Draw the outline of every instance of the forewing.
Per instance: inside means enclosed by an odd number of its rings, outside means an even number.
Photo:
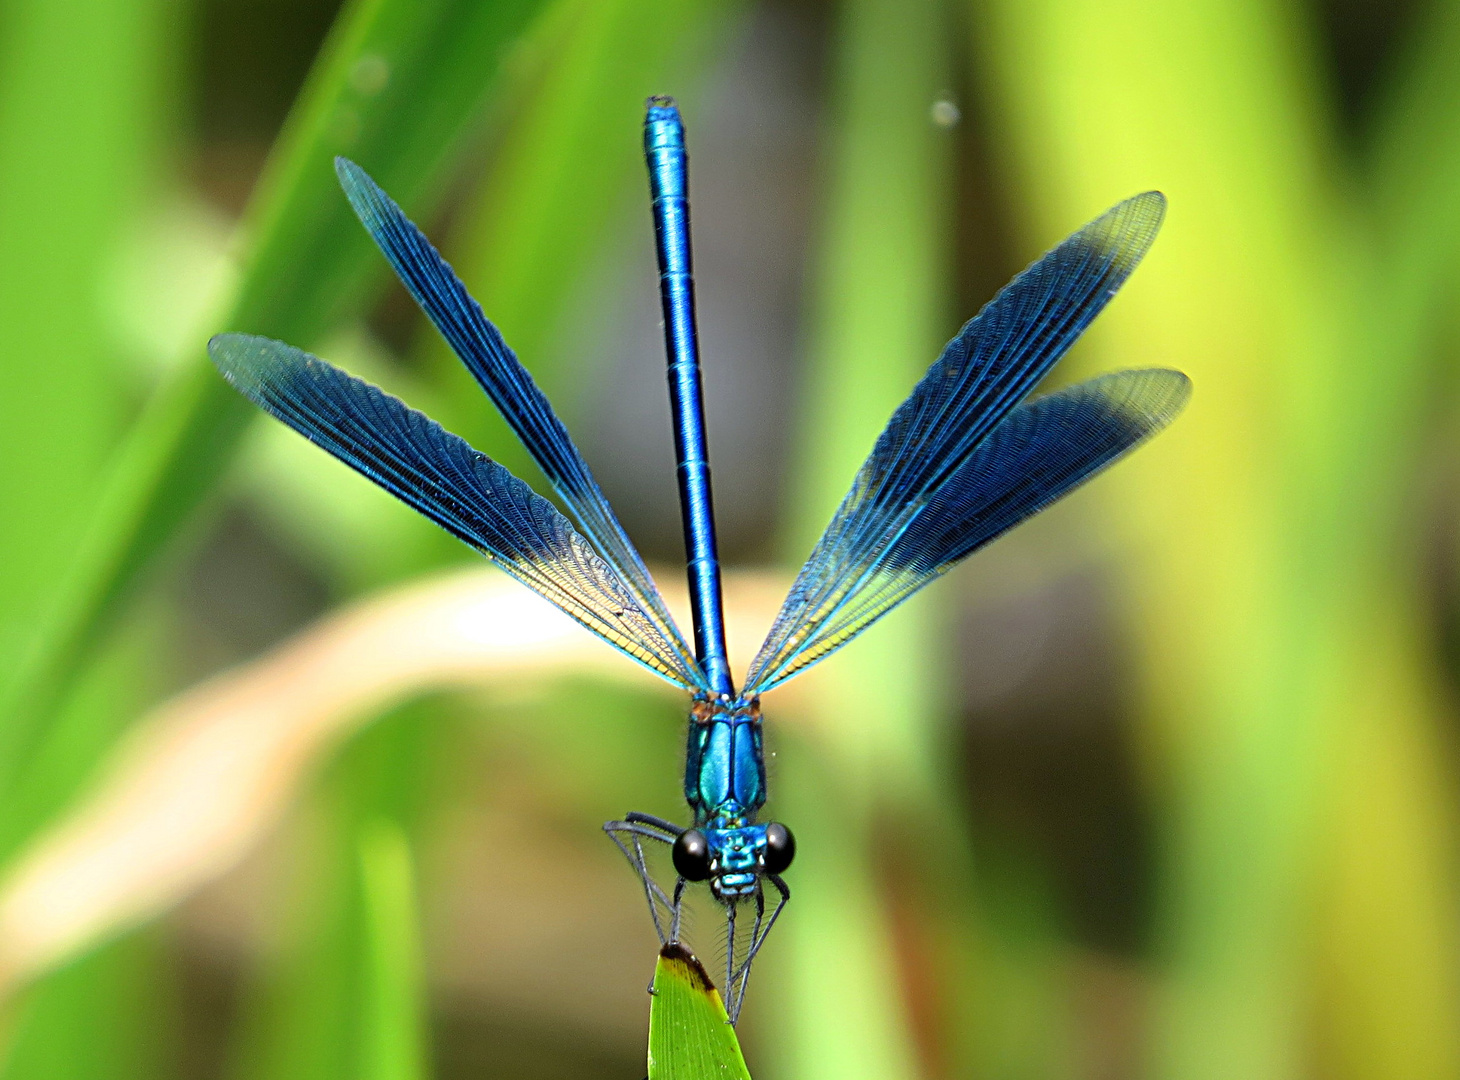
[[[1160,225],[1166,200],[1159,192],[1146,192],[1119,204],[1052,249],[1013,280],[959,332],[893,415],[799,575],[751,669],[748,686],[762,685],[817,633],[821,625],[859,585],[861,578],[993,427],[1038,384],[1107,303],[1146,253]]]
[[[413,223],[361,168],[344,158],[336,158],[337,175],[352,206],[404,284],[502,414],[606,562],[614,566],[649,618],[690,669],[698,666],[662,600],[649,573],[551,404],[448,264]]]
[[[1182,373],[1166,370],[1115,372],[1017,406],[974,450],[860,577],[858,583],[794,650],[773,667],[760,670],[746,692],[760,692],[786,680],[847,643],[887,612],[964,558],[1068,493],[1170,423],[1190,398],[1190,382]]]
[[[231,384],[252,401],[488,557],[502,569],[561,609],[588,629],[676,685],[696,689],[701,679],[615,571],[550,503],[500,465],[399,400],[321,360],[287,344],[251,335],[225,334],[213,338],[208,347],[214,363]]]

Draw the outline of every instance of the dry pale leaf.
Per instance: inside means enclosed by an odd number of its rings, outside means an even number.
[[[165,910],[235,865],[270,828],[328,749],[392,705],[428,690],[591,670],[609,677],[657,683],[657,679],[604,645],[536,595],[488,567],[418,582],[337,610],[257,660],[190,689],[141,720],[116,751],[92,792],[24,851],[0,885],[0,995],[7,994],[105,937]],[[732,653],[740,670],[773,616],[787,583],[772,575],[735,575],[727,580],[727,616]],[[683,604],[682,592],[667,597],[676,609]]]

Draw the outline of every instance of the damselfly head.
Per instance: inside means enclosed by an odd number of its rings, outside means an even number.
[[[675,868],[688,881],[708,881],[713,895],[719,902],[730,904],[756,895],[761,889],[760,879],[765,874],[777,875],[789,868],[795,853],[795,840],[790,830],[780,822],[721,828],[689,829],[676,839],[672,851]]]

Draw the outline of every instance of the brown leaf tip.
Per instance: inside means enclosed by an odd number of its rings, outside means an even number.
[[[666,961],[683,965],[687,970],[693,983],[701,993],[710,993],[716,989],[703,966],[694,955],[682,943],[672,942],[664,945],[660,952],[661,958]]]

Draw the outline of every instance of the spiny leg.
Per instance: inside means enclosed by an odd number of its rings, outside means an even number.
[[[656,934],[662,946],[667,942],[661,925],[656,900],[662,890],[652,878],[648,870],[639,834],[632,834],[633,855],[630,860],[639,875],[644,888],[647,902]]]
[[[727,909],[726,979],[725,983],[726,1003],[730,1011],[730,1017],[732,1024],[738,1013],[734,997],[734,985],[733,976],[735,969],[734,963],[735,949],[737,904],[732,901]]]
[[[670,842],[684,832],[684,828],[664,819],[651,815],[639,812],[630,812],[625,815],[625,822],[633,824],[642,824],[661,831],[669,836]]]
[[[645,837],[670,846],[685,829],[659,817],[638,812],[628,812],[623,821],[609,821],[602,827],[615,841],[645,882],[646,890],[652,885],[653,891],[666,908],[670,907],[669,897],[647,872],[647,864],[637,839],[635,839],[635,847],[638,857],[631,856],[615,834],[621,832]]]
[[[767,939],[774,924],[790,897],[790,890],[781,877],[775,874],[764,875],[778,889],[779,899],[768,920],[761,926],[761,918],[764,908],[763,893],[757,893],[757,911],[756,930],[752,935],[752,939],[746,956],[736,974],[743,980],[740,995],[743,1001],[744,990],[743,982],[748,979],[750,968],[761,947]]]
[[[777,919],[788,902],[791,894],[789,888],[781,877],[777,874],[766,874],[766,876],[778,890],[779,899],[757,940],[752,943],[752,947],[746,961],[747,967],[767,939]]]
[[[641,838],[646,838],[668,844],[673,842],[673,836],[667,836],[652,823],[633,820],[647,815],[629,814],[624,821],[605,822],[604,829],[640,876],[656,933],[662,946],[673,940],[666,936],[657,905],[662,904],[677,926],[677,900],[673,901],[653,879],[648,869]],[[619,833],[628,833],[631,839],[632,850],[620,837]]]
[[[675,943],[679,942],[682,908],[682,899],[687,883],[686,878],[678,877],[674,892],[672,910],[672,918],[670,936],[670,942]]]
[[[765,909],[763,890],[757,889],[755,896],[756,913],[750,936],[750,951],[738,970],[729,988],[733,1009],[729,1016],[732,1024],[737,1022],[745,997],[750,971],[750,965],[757,942],[763,938],[761,927]]]

